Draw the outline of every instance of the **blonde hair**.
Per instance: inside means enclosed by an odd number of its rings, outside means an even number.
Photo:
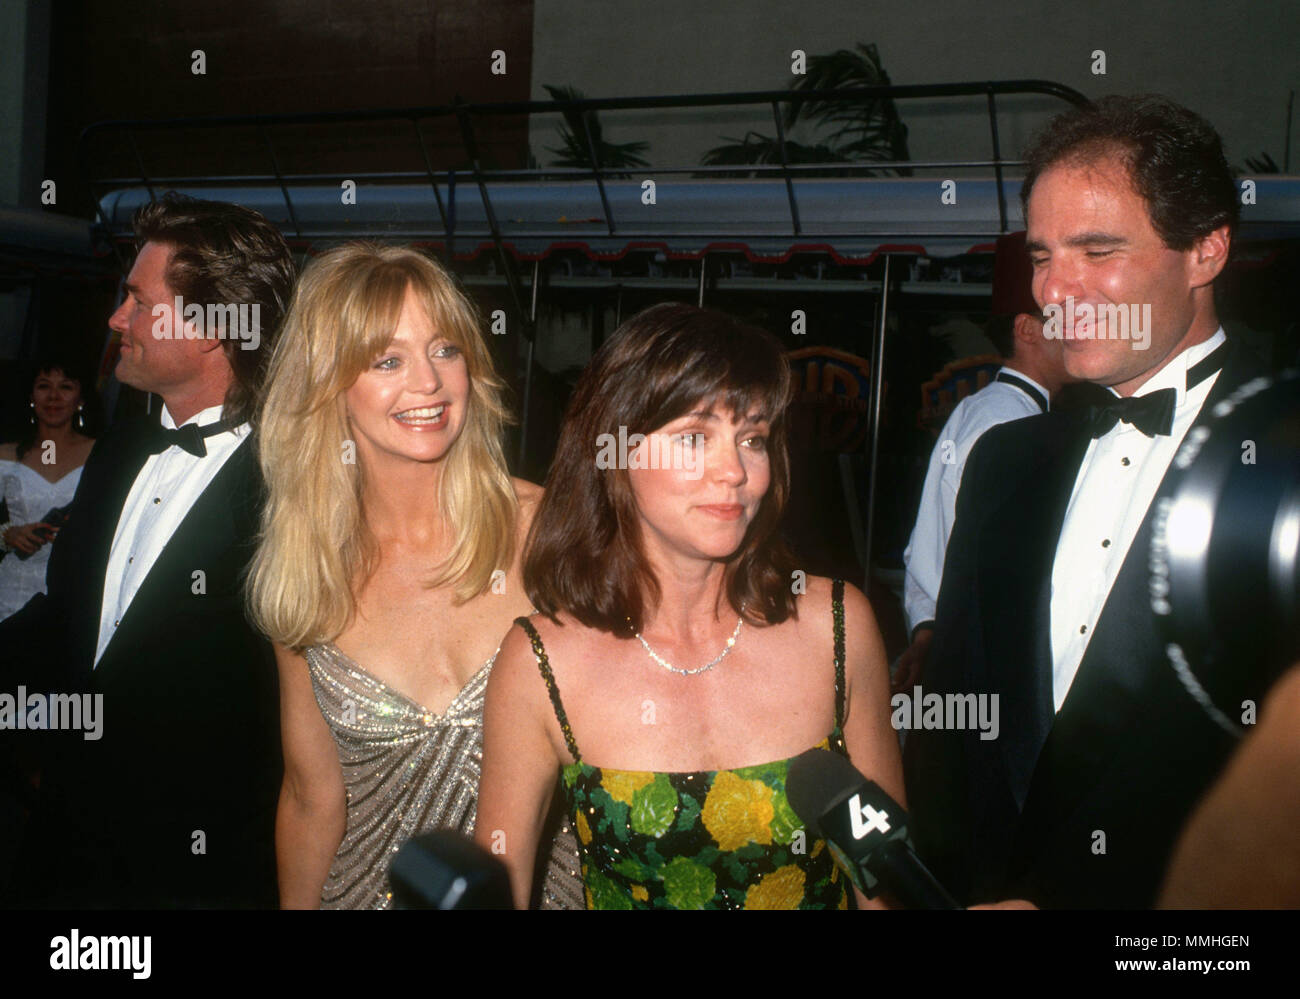
[[[462,602],[486,590],[496,568],[508,568],[514,553],[517,503],[500,440],[509,415],[503,401],[504,384],[497,375],[482,335],[479,314],[442,265],[412,248],[350,242],[322,254],[304,269],[271,360],[260,425],[259,459],[267,486],[260,545],[251,563],[247,592],[250,614],[271,640],[295,650],[335,639],[354,617],[356,591],[374,570],[379,552],[361,512],[365,469],[343,459],[350,436],[344,393],[388,345],[398,323],[408,287],[412,289],[441,334],[464,352],[470,387],[465,425],[445,457],[437,500],[454,542],[445,560],[433,567],[429,587],[454,583],[456,601]]]

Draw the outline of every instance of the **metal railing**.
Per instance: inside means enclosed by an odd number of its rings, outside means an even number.
[[[603,166],[586,119],[587,112],[768,106],[772,114],[780,157],[779,163],[649,168],[655,175],[733,175],[739,170],[756,177],[779,177],[785,182],[790,237],[804,234],[794,179],[830,169],[843,177],[937,167],[993,167],[997,185],[1000,231],[1008,229],[1003,169],[1018,162],[1002,157],[998,125],[997,98],[1012,95],[1046,95],[1079,107],[1091,102],[1075,89],[1050,81],[1029,79],[917,85],[892,85],[805,91],[788,90],[613,98],[592,98],[476,104],[458,100],[449,105],[351,111],[103,121],[84,128],[79,141],[79,161],[101,223],[113,234],[99,200],[110,189],[142,186],[155,198],[160,188],[225,183],[274,185],[280,190],[293,237],[304,238],[292,197],[293,185],[363,178],[393,183],[417,181],[428,182],[442,228],[442,237],[449,242],[455,238],[455,217],[439,191],[440,179],[453,190],[459,181],[472,179],[482,199],[491,238],[500,258],[518,314],[528,315],[516,270],[505,251],[501,228],[491,198],[488,182],[501,180],[590,179],[596,186],[609,236],[623,231],[614,213],[605,182],[626,169]],[[866,102],[962,97],[985,97],[993,158],[933,161],[883,161],[792,164],[789,159],[782,107],[816,101]],[[424,165],[420,171],[286,173],[282,170],[271,131],[274,126],[336,125],[361,123],[408,122]],[[591,168],[488,169],[483,165],[476,121],[500,117],[577,112]],[[264,147],[269,170],[264,173],[216,174],[179,176],[150,173],[136,137],[139,133],[191,129],[213,130],[255,128]],[[134,176],[96,177],[89,168],[88,144],[110,132],[124,136],[139,173]],[[455,120],[460,138],[460,151],[470,166],[465,170],[438,170],[433,164],[427,139],[427,123]]]

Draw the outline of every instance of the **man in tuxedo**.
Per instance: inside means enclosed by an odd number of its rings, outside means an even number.
[[[274,818],[281,773],[276,672],[269,644],[245,620],[241,583],[257,532],[262,483],[251,433],[267,351],[293,290],[292,256],[279,232],[263,216],[239,206],[170,196],[141,208],[134,223],[139,252],[110,325],[121,337],[118,379],[162,398],[161,414],[115,426],[101,441],[86,464],[67,522],[55,542],[48,571],[48,595],[38,596],[0,628],[0,644],[15,650],[15,669],[29,691],[59,691],[101,698],[99,739],[78,731],[34,733],[47,743],[38,802],[30,818],[9,901],[20,906],[101,907],[275,907]]]
[[[1051,907],[1147,907],[1152,905],[1179,829],[1235,741],[1202,710],[1168,664],[1150,607],[1147,581],[1152,501],[1187,431],[1222,398],[1262,369],[1220,329],[1212,286],[1226,263],[1237,216],[1237,193],[1216,132],[1198,116],[1164,99],[1111,97],[1053,120],[1029,151],[1023,190],[1035,298],[1046,314],[1047,331],[1061,337],[1067,373],[1091,384],[1092,404],[1004,424],[982,436],[967,461],[942,579],[923,692],[997,697],[999,737],[941,727],[909,733],[905,756],[908,795],[921,850],[953,893],[969,903],[1016,897]],[[1251,690],[1250,664],[1242,664],[1241,689]]]
[[[894,691],[910,689],[918,681],[933,632],[937,596],[942,577],[945,552],[955,518],[956,502],[966,462],[975,443],[992,426],[1049,411],[1050,402],[1066,381],[1060,340],[1045,339],[1041,311],[1031,296],[1031,268],[1025,250],[1025,232],[1019,231],[998,238],[992,292],[992,314],[984,332],[1004,361],[991,383],[957,403],[941,430],[930,458],[914,525],[905,554],[904,613],[913,643],[900,658],[891,686]]]

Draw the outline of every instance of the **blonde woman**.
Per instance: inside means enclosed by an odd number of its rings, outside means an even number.
[[[439,264],[413,249],[352,243],[324,253],[305,269],[271,362],[260,441],[260,460],[268,486],[262,541],[251,568],[249,591],[253,617],[278,646],[285,773],[276,823],[281,907],[387,908],[392,902],[387,870],[396,849],[410,837],[433,828],[473,829],[481,755],[483,697],[498,645],[514,617],[529,610],[517,557],[542,490],[507,473],[500,440],[507,413],[475,310]],[[545,881],[544,903],[561,906],[576,887],[572,855],[557,847]]]

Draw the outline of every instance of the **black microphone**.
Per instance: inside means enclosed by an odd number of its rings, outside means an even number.
[[[797,756],[789,765],[786,789],[789,802],[810,832],[825,840],[837,862],[859,889],[870,898],[886,890],[908,908],[952,910],[964,908],[942,887],[913,850],[906,812],[880,787],[863,776],[846,758],[823,749],[811,749]]]
[[[505,866],[486,850],[463,835],[452,830],[438,830],[411,839],[400,848],[389,869],[395,909],[513,909],[508,875]]]

